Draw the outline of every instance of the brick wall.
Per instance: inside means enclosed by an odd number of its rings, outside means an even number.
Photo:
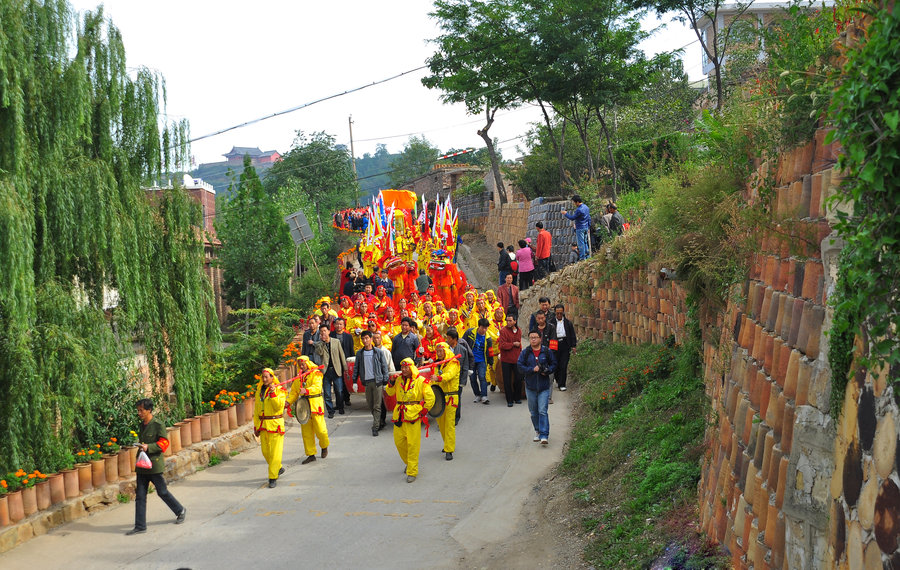
[[[827,198],[835,192],[842,178],[832,167],[838,151],[835,144],[824,145],[824,131],[817,132],[815,140],[780,156],[772,174],[776,185],[772,225],[761,237],[761,249],[752,258],[746,282],[735,286],[726,309],[705,315],[704,331],[721,330],[721,337],[704,339],[704,376],[715,422],[706,430],[708,448],[699,485],[701,528],[728,550],[735,568],[880,568],[900,560],[900,488],[898,482],[900,411],[887,371],[859,372],[849,385],[838,425],[829,415],[831,375],[827,357],[831,309],[826,305],[834,284],[840,245],[830,227],[837,213],[828,209]],[[685,322],[684,291],[677,282],[662,279],[655,264],[603,281],[602,258],[595,257],[553,274],[522,294],[522,323],[536,308],[540,295],[563,303],[581,338],[600,338],[625,343],[660,342],[672,333],[680,340]],[[758,199],[758,182],[768,177],[770,164],[762,163],[747,189],[748,200]]]

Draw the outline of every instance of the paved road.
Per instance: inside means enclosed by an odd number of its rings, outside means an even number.
[[[501,393],[494,392],[491,405],[475,404],[467,386],[454,461],[444,461],[441,437],[433,424],[429,438],[423,438],[418,481],[407,485],[402,463],[394,447],[390,425],[376,438],[371,436],[371,417],[365,412],[363,395],[354,395],[351,413],[327,421],[332,440],[328,458],[303,467],[299,425],[293,422],[285,439],[285,473],[274,490],[265,487],[265,465],[258,447],[169,486],[189,511],[185,525],[176,526],[166,506],[152,494],[148,498],[148,533],[127,538],[123,533],[134,525],[132,503],[63,526],[0,556],[0,569],[63,568],[237,568],[294,567],[383,568],[458,567],[460,556],[509,538],[520,523],[521,505],[538,479],[560,460],[569,429],[569,393],[554,392],[555,404],[550,406],[551,435],[549,447],[534,444],[526,404],[507,409]]]

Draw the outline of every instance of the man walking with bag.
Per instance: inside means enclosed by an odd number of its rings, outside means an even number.
[[[372,332],[367,330],[362,332],[363,348],[356,353],[356,357],[353,375],[353,383],[361,380],[364,384],[367,405],[373,418],[372,431],[373,437],[378,435],[382,425],[382,410],[383,404],[382,389],[387,383],[389,378],[388,364],[383,351],[374,347]]]
[[[529,336],[530,346],[522,350],[517,362],[518,371],[524,376],[527,399],[532,423],[535,433],[533,441],[546,446],[549,442],[549,422],[548,409],[551,387],[551,374],[556,368],[556,362],[553,354],[548,347],[541,344],[541,335],[536,331],[530,331]]]
[[[142,424],[139,429],[139,451],[144,453],[148,456],[151,463],[151,467],[136,467],[135,526],[125,534],[128,535],[146,533],[146,501],[150,482],[152,482],[157,494],[166,504],[176,516],[175,524],[181,524],[185,521],[186,510],[168,490],[164,475],[165,461],[163,454],[169,445],[164,424],[159,419],[155,419],[153,413],[153,400],[145,398],[137,402],[137,414]]]

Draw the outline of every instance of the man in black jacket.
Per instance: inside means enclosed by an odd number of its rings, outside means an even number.
[[[346,320],[340,316],[335,321],[335,332],[330,336],[339,341],[344,352],[345,358],[351,358],[355,357],[353,336],[345,330],[346,326]],[[343,401],[345,406],[350,406],[350,392],[346,387],[342,392]]]
[[[420,341],[417,335],[413,332],[417,327],[416,323],[410,317],[406,317],[401,320],[401,332],[392,338],[392,346],[391,351],[396,371],[401,369],[400,364],[404,358],[412,358],[417,365],[420,361]]]
[[[499,279],[499,285],[502,286],[505,282],[505,277],[512,273],[511,264],[511,260],[508,253],[505,249],[504,243],[498,241],[497,246],[499,253],[498,265]]]
[[[560,391],[567,391],[567,369],[570,356],[575,350],[577,343],[576,333],[572,322],[565,317],[563,304],[557,304],[554,308],[554,314],[547,326],[549,330],[547,337],[549,348],[553,351],[557,362],[557,366],[554,375]]]
[[[383,404],[382,387],[388,383],[388,365],[383,351],[374,347],[372,333],[367,330],[360,333],[363,341],[363,347],[356,354],[356,361],[353,374],[353,383],[362,380],[365,386],[366,401],[373,418],[372,435],[377,437],[382,426],[381,412]]]

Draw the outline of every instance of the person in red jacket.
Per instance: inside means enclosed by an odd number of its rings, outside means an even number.
[[[538,221],[535,226],[538,230],[537,241],[535,253],[537,276],[538,279],[545,277],[550,274],[550,269],[549,265],[552,246],[552,236],[549,231],[545,230],[542,222]]]
[[[512,313],[506,316],[506,325],[500,332],[499,340],[501,367],[502,367],[504,390],[508,407],[512,407],[513,403],[521,404],[522,381],[517,369],[517,361],[522,349],[522,334],[517,325],[516,315]]]

